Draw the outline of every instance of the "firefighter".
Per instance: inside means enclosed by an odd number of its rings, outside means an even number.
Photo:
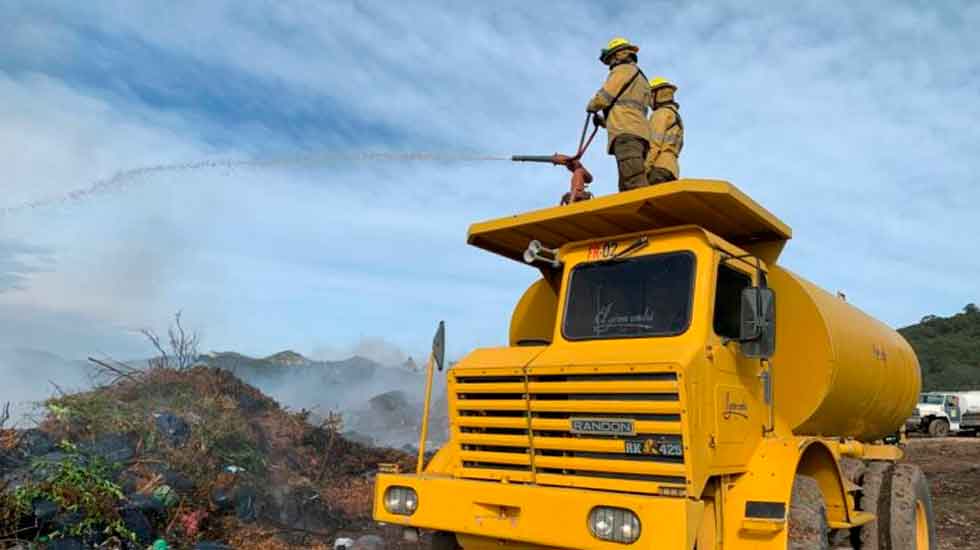
[[[684,130],[678,104],[673,97],[677,89],[676,85],[661,77],[656,77],[650,80],[652,114],[649,121],[650,144],[645,164],[647,185],[652,185],[677,180],[679,173],[678,157],[683,147]]]
[[[618,184],[620,192],[646,186],[644,163],[649,148],[648,137],[647,109],[650,101],[650,90],[646,77],[637,65],[637,53],[640,48],[623,38],[614,38],[601,50],[600,61],[609,66],[609,74],[605,82],[588,104],[587,111],[593,114],[597,124],[606,126],[608,137],[608,153],[616,157],[619,176]]]

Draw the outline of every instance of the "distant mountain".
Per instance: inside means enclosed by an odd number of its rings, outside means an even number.
[[[898,330],[906,338],[915,350],[922,369],[924,390],[955,390],[980,389],[980,309],[974,304],[968,304],[961,313],[948,317],[930,315],[923,318],[919,323]]]
[[[295,351],[290,350],[286,350],[267,357],[263,360],[287,366],[295,366],[304,365],[310,362],[310,360]]]

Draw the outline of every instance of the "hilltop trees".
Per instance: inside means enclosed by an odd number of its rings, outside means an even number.
[[[923,390],[980,389],[980,308],[974,303],[968,303],[960,313],[947,318],[933,315],[924,316],[920,323],[899,330],[915,350],[923,370]]]

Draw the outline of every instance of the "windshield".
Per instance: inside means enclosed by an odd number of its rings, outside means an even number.
[[[941,405],[944,401],[944,397],[941,395],[935,395],[922,394],[920,397],[920,404],[926,404]]]
[[[563,325],[563,333],[566,339],[573,340],[676,335],[684,332],[689,325],[695,260],[693,255],[687,251],[665,254],[651,255],[610,262],[581,264],[572,270]]]

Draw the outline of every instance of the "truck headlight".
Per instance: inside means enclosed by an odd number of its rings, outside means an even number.
[[[385,491],[384,498],[384,507],[389,513],[408,516],[413,514],[416,510],[418,506],[418,496],[415,490],[409,487],[397,486],[391,486]]]
[[[641,527],[639,519],[632,511],[621,508],[600,506],[592,509],[589,515],[588,523],[592,535],[601,540],[630,544],[636,541],[640,537]]]

